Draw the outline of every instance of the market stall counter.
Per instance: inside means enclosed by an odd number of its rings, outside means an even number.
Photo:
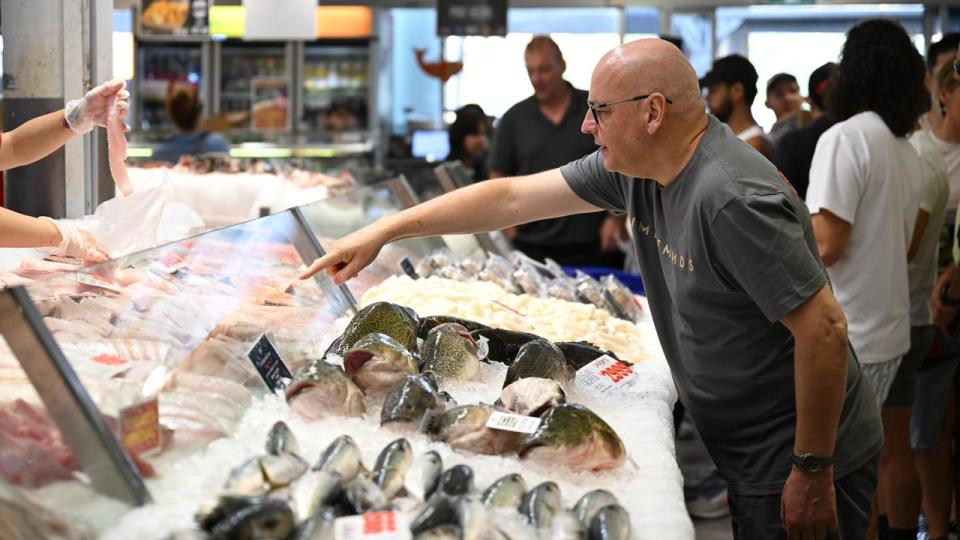
[[[1,293],[9,308],[0,312],[0,328],[11,350],[0,357],[5,373],[21,372],[3,380],[30,409],[16,402],[0,404],[52,427],[51,445],[75,453],[67,471],[38,483],[6,473],[0,486],[0,508],[6,508],[5,491],[23,494],[39,505],[32,513],[68,511],[73,537],[136,538],[361,538],[364,524],[395,530],[401,538],[537,538],[542,534],[585,534],[589,539],[694,537],[683,503],[681,478],[674,456],[672,409],[676,393],[648,315],[628,320],[592,303],[508,291],[493,282],[403,276],[392,258],[400,256],[420,268],[439,255],[433,242],[398,244],[373,268],[370,282],[350,292],[323,279],[297,281],[302,264],[323,252],[322,239],[337,236],[319,223],[329,207],[299,208],[76,271],[58,273]],[[19,455],[8,438],[1,439],[0,455],[42,471],[63,463],[36,455]],[[106,473],[80,451],[82,435],[109,457]],[[68,391],[38,384],[40,369],[54,370]],[[24,333],[46,345],[38,349],[23,345]],[[139,425],[145,430],[132,437],[122,428]]]

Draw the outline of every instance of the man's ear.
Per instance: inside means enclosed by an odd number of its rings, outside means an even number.
[[[654,93],[647,99],[648,106],[640,110],[645,110],[647,130],[650,135],[654,134],[659,130],[663,123],[665,118],[667,104],[666,99],[661,93]]]
[[[743,99],[745,91],[743,84],[739,82],[736,82],[729,86],[729,92],[732,99],[736,101],[737,100]]]

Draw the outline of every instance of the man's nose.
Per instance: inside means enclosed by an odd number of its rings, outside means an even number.
[[[584,118],[581,125],[581,132],[585,134],[594,134],[596,131],[598,126],[597,126],[591,110],[589,108],[585,114]]]

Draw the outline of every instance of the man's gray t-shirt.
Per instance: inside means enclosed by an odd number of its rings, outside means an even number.
[[[779,493],[791,469],[795,429],[794,340],[788,329],[779,321],[826,285],[828,277],[821,261],[806,206],[772,164],[710,115],[708,127],[689,163],[666,188],[651,180],[629,178],[604,169],[602,155],[599,151],[560,169],[568,185],[583,199],[599,207],[627,213],[655,326],[683,403],[697,425],[707,447],[734,495],[765,495]],[[847,387],[835,452],[835,478],[843,477],[865,463],[879,451],[883,437],[879,413],[852,350],[848,356]]]

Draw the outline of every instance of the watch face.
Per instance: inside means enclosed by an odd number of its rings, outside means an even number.
[[[821,467],[820,459],[813,455],[807,455],[802,456],[802,468],[808,471],[813,472],[818,471]]]

